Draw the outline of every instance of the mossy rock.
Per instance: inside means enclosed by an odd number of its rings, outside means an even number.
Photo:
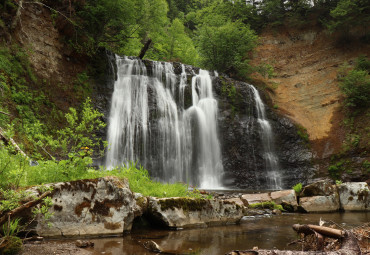
[[[4,237],[1,239],[0,240],[3,241],[1,245],[0,246],[0,254],[5,255],[15,255],[19,253],[22,250],[23,246],[21,239],[15,236],[7,236],[9,237]]]
[[[182,209],[185,211],[200,211],[206,207],[208,203],[209,202],[205,199],[179,198],[175,198],[171,199],[163,199],[158,201],[162,210],[164,211],[170,209],[174,210],[175,208]]]

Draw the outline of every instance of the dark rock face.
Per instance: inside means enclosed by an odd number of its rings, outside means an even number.
[[[219,125],[220,139],[222,144],[223,162],[225,174],[225,186],[247,189],[269,189],[266,185],[266,169],[261,138],[260,126],[257,121],[257,114],[253,94],[248,84],[243,82],[236,81],[231,79],[221,77],[214,80],[214,91],[219,102]],[[280,169],[282,180],[282,188],[290,188],[297,183],[302,182],[304,184],[313,173],[314,169],[311,164],[312,153],[301,137],[297,134],[297,129],[293,123],[285,117],[277,115],[274,111],[266,106],[267,118],[271,124],[274,135],[276,153],[279,159]]]
[[[246,83],[223,77],[212,76],[214,97],[218,100],[219,113],[218,118],[218,127],[224,170],[224,185],[229,188],[244,189],[269,189],[266,183],[266,168],[263,156],[263,150],[260,127],[257,121],[257,113],[253,93],[250,86]],[[289,188],[300,182],[305,184],[315,171],[311,163],[312,153],[303,140],[298,134],[295,125],[288,119],[279,115],[266,106],[266,114],[274,133],[276,153],[279,159],[280,168],[282,179],[282,188]],[[101,60],[105,61],[105,75],[101,73],[95,89],[95,105],[105,115],[104,119],[108,124],[109,111],[115,76],[113,72],[115,68],[112,60],[114,56],[101,52]],[[188,87],[185,91],[185,98],[184,107],[188,108],[192,103],[191,90],[191,80],[194,75],[199,72],[199,68],[185,66],[188,82]],[[182,70],[182,64],[173,62],[174,72],[180,77]],[[143,60],[147,68],[148,75],[152,74],[153,61]],[[154,116],[155,105],[149,105],[150,116]],[[148,90],[149,102],[155,103],[152,99],[153,91]],[[99,134],[105,139],[106,134]],[[152,126],[154,134],[156,126]]]

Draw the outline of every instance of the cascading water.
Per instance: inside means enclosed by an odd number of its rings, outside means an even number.
[[[272,128],[269,122],[266,117],[265,107],[262,101],[258,91],[254,86],[250,85],[253,93],[256,106],[258,122],[261,128],[260,133],[263,149],[263,155],[265,162],[265,166],[266,170],[265,177],[267,184],[268,189],[282,189],[282,182],[280,172],[279,160],[275,152],[274,138]]]
[[[182,64],[182,73],[180,77],[175,74],[173,65],[169,63],[153,62],[152,75],[148,76],[146,67],[141,60],[116,57],[117,73],[117,79],[114,86],[109,120],[108,135],[108,149],[106,157],[106,167],[109,169],[132,162],[138,162],[151,171],[152,176],[166,182],[174,182],[179,181],[206,188],[222,188],[221,180],[223,171],[219,141],[217,135],[217,102],[213,97],[211,77],[207,71],[201,70],[192,79],[191,89],[192,97],[192,106],[185,110],[184,91],[188,87],[185,66]]]

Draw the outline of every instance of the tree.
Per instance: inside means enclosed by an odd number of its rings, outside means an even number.
[[[199,27],[197,34],[197,43],[199,52],[204,66],[211,69],[215,69],[222,72],[234,73],[236,72],[240,73],[246,70],[247,66],[248,53],[256,46],[257,37],[253,30],[239,21],[234,22],[230,21],[219,15],[218,16],[214,15],[209,20]]]
[[[335,8],[330,11],[330,15],[333,19],[327,25],[330,31],[340,31],[344,34],[348,34],[351,28],[358,26],[368,30],[368,26],[370,19],[369,13],[370,9],[369,0],[340,0]]]

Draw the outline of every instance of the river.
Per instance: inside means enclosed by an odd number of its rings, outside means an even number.
[[[297,236],[291,226],[296,223],[303,224],[318,224],[319,220],[331,221],[346,229],[361,225],[370,221],[370,212],[347,212],[345,213],[311,214],[289,214],[252,217],[242,224],[218,227],[214,227],[195,229],[187,229],[174,231],[162,230],[137,230],[122,237],[95,239],[90,240],[95,243],[95,247],[89,250],[95,255],[103,254],[108,255],[152,255],[153,253],[146,250],[142,245],[145,241],[152,240],[156,242],[163,250],[175,254],[186,254],[213,255],[224,254],[233,250],[242,250],[251,249],[256,246],[262,249],[300,249],[296,246],[287,246],[291,241],[296,240]]]

